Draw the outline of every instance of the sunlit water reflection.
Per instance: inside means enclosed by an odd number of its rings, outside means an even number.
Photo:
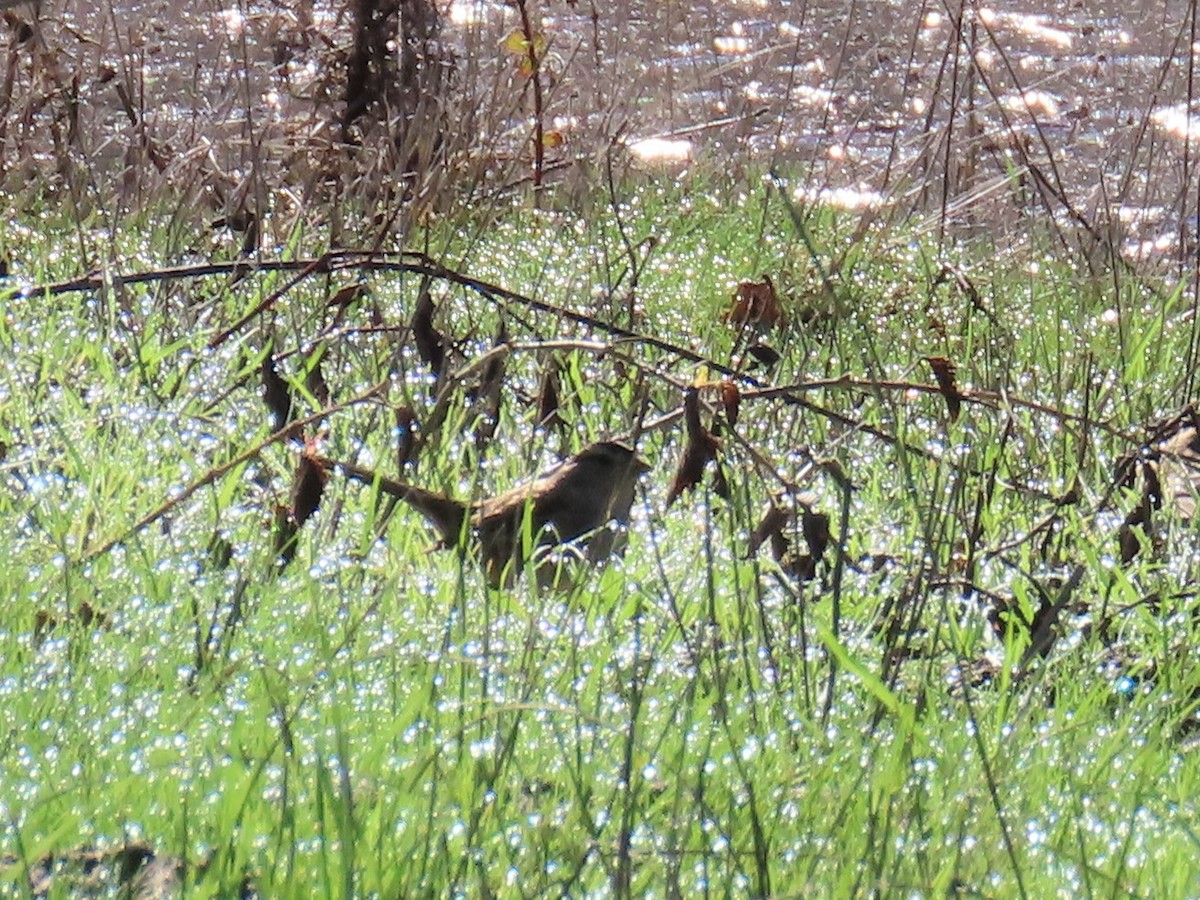
[[[1057,214],[1066,206],[1110,233],[1130,256],[1145,258],[1177,253],[1195,218],[1185,155],[1198,130],[1189,105],[1185,6],[1158,2],[1074,4],[1070,10],[1022,0],[965,8],[961,24],[953,11],[930,3],[724,2],[661,3],[620,0],[593,10],[588,4],[552,5],[540,11],[539,26],[546,36],[545,115],[556,135],[550,161],[586,158],[603,152],[616,132],[640,161],[679,166],[699,157],[775,164],[788,169],[809,201],[860,208],[890,204],[936,212],[967,228],[998,227],[1026,212],[1031,199],[1009,184],[1033,178],[1053,186],[1039,198]],[[103,69],[145,71],[138,105],[159,129],[169,123],[214,142],[203,151],[235,179],[252,160],[242,127],[301,122],[309,130],[315,100],[337,105],[341,74],[319,71],[316,43],[348,41],[347,13],[328,4],[179,5],[155,0],[127,0],[110,19],[105,4],[66,4],[63,21],[76,34],[97,36],[98,48],[67,41],[68,58],[87,76]],[[507,153],[519,153],[528,136],[523,82],[499,44],[520,20],[511,5],[487,0],[456,0],[447,6],[442,35],[483,108],[506,109],[479,119]],[[99,126],[117,138],[125,122],[109,81],[83,81],[90,106],[101,112]],[[1135,223],[1117,209],[1146,211]]]

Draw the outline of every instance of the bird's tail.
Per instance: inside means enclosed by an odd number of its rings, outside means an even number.
[[[378,485],[379,490],[405,502],[421,514],[436,528],[442,541],[450,546],[459,543],[468,513],[467,505],[445,495],[386,477],[370,469],[350,463],[319,456],[316,461],[327,470],[340,472],[347,477],[365,484]]]

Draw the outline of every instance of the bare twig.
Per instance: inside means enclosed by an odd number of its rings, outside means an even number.
[[[306,427],[334,413],[370,400],[382,393],[387,387],[388,381],[384,380],[351,399],[290,423],[222,465],[216,466],[188,485],[177,494],[144,516],[117,536],[86,552],[80,557],[79,562],[85,562],[103,555],[156,521],[187,500],[202,488],[213,483],[236,468],[259,455],[268,447],[298,434]]]

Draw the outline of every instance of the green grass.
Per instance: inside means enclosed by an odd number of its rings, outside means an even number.
[[[42,855],[137,840],[185,861],[196,896],[231,896],[249,877],[264,896],[955,895],[1184,896],[1200,892],[1195,801],[1199,769],[1186,737],[1197,679],[1187,528],[1176,527],[1168,550],[1119,566],[1115,530],[1134,498],[1121,490],[1103,507],[1117,457],[1137,445],[1116,435],[1181,406],[1190,333],[1185,302],[1125,276],[1096,283],[1029,246],[977,248],[945,256],[898,225],[853,237],[856,221],[815,210],[807,223],[824,269],[841,259],[828,295],[784,204],[759,185],[631,186],[621,223],[646,263],[629,313],[627,255],[610,210],[535,212],[520,206],[430,230],[430,253],[466,274],[690,349],[720,365],[741,357],[740,337],[722,320],[735,282],[770,273],[787,298],[793,322],[767,339],[784,356],[771,385],[835,378],[932,384],[925,355],[951,358],[961,384],[1003,395],[949,422],[943,398],[890,386],[837,386],[800,393],[820,409],[747,396],[722,453],[731,499],[701,490],[663,508],[683,436],[678,424],[644,436],[640,452],[655,464],[634,511],[629,553],[567,592],[492,591],[471,561],[436,552],[420,519],[403,508],[388,520],[370,489],[333,478],[289,568],[277,572],[271,534],[274,506],[287,503],[296,450],[277,442],[102,555],[87,556],[193,481],[268,437],[257,368],[269,336],[294,377],[326,319],[323,302],[352,277],[311,277],[217,351],[209,338],[283,283],[281,277],[169,282],[73,295],[11,294],[0,324],[0,439],[4,440],[0,581],[0,793],[5,879],[17,886]],[[463,495],[501,490],[550,462],[561,440],[533,428],[544,353],[513,352],[496,440],[480,451],[462,391],[406,478]],[[422,421],[432,406],[423,369],[403,331],[330,335],[324,372],[338,402],[393,374],[386,398],[328,416],[321,451],[394,471],[393,406],[410,405]],[[605,353],[561,349],[567,449],[633,429],[642,395],[652,415],[678,407],[681,386],[715,374],[635,340]],[[813,582],[797,583],[745,546],[765,499],[781,487],[755,460],[809,491],[845,542],[845,564],[830,550]],[[80,274],[70,255],[81,243],[125,272],[178,262],[151,218],[116,237],[42,224],[44,241],[14,244],[16,278],[29,285]],[[470,361],[489,346],[502,316],[514,341],[609,338],[603,333],[436,283],[437,322]],[[1028,628],[995,635],[985,615],[994,595],[1032,614],[1078,564],[1084,570],[1053,653],[1024,666]],[[380,274],[344,324],[407,323],[419,279]],[[978,303],[940,274],[943,261],[962,267],[978,292]],[[855,485],[843,522],[840,489],[823,464],[834,459]],[[295,255],[321,250],[317,229],[297,237]],[[1080,503],[1056,503],[1077,482]]]

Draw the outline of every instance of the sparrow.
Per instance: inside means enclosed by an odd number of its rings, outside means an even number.
[[[617,441],[595,442],[540,476],[494,497],[468,503],[414,485],[389,479],[359,466],[321,457],[321,465],[355,480],[378,485],[383,492],[404,501],[422,515],[438,533],[442,546],[462,546],[464,539],[477,542],[487,579],[496,588],[519,573],[525,558],[522,535],[527,509],[534,549],[578,541],[588,561],[601,562],[617,550],[624,537],[615,529],[602,528],[612,521],[622,525],[628,520],[638,478],[651,468],[627,445]]]
[[[1188,426],[1181,429],[1159,445],[1159,460],[1157,476],[1160,482],[1159,496],[1172,503],[1179,518],[1185,521],[1191,521],[1197,513],[1197,493],[1200,488],[1200,433],[1195,426]]]

